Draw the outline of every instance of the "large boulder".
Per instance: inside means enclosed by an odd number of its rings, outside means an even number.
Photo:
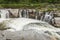
[[[9,10],[10,14],[10,17],[13,17],[11,18],[16,17],[14,18],[18,17],[19,14],[18,13],[19,9],[11,9]]]

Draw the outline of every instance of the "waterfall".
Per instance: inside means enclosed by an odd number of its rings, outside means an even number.
[[[21,13],[23,15],[21,16],[27,18],[27,10],[25,9],[23,9]]]
[[[6,26],[7,27],[11,27],[11,29],[8,29],[4,31],[4,34],[7,39],[11,39],[15,40],[19,39],[19,40],[23,38],[24,40],[27,39],[25,40],[31,39],[32,40],[33,37],[33,40],[53,40],[59,39],[60,40],[60,35],[58,34],[60,31],[60,27],[59,29],[52,26],[45,22],[44,22],[37,20],[25,18],[16,18],[18,19],[14,18],[16,19],[0,19],[3,20],[2,22],[4,21],[5,22]],[[1,22],[0,21],[0,23],[1,23]],[[58,32],[58,33],[57,34],[57,32]],[[12,36],[13,35],[15,36]],[[22,35],[23,35],[23,36],[22,37]],[[36,38],[37,39],[35,39],[35,38]],[[3,24],[4,24],[4,23],[3,23]]]
[[[50,22],[53,17],[53,16],[52,12],[49,13],[47,12],[41,16],[41,20],[44,20],[42,21],[31,19],[28,18],[30,17],[26,15],[29,15],[27,10],[24,10],[23,13],[23,17],[28,17],[26,18],[16,18],[18,19],[15,18],[9,19],[9,13],[8,10],[0,10],[0,18],[1,16],[0,21],[0,23],[5,22],[3,24],[5,23],[6,24],[6,28],[10,27],[11,28],[3,31],[5,38],[4,39],[8,38],[6,39],[18,40],[60,40],[60,27],[59,29],[52,26],[48,24],[49,22],[50,24]],[[22,17],[21,13],[22,11],[19,12],[20,17]],[[0,38],[2,40],[1,38],[4,38],[0,36]],[[35,16],[36,18],[37,20],[37,16]],[[6,18],[8,18],[8,19],[4,19]],[[1,19],[2,17],[3,19]],[[47,21],[48,23],[46,23]],[[31,11],[31,10],[30,9],[30,11]],[[44,21],[46,22],[43,22]],[[2,26],[3,26],[4,25],[2,25]],[[57,34],[57,32],[58,32],[58,33]],[[0,33],[0,35],[1,35],[1,34]]]
[[[0,10],[0,14],[1,18],[9,18],[9,14],[8,10],[2,10],[4,9]]]
[[[54,16],[52,11],[50,12],[46,12],[42,14],[41,19],[41,20],[46,22],[52,25],[56,24],[55,23],[55,21]]]
[[[21,10],[18,11],[19,15],[19,19],[20,18],[23,16],[21,15],[22,13],[21,14],[22,10]]]

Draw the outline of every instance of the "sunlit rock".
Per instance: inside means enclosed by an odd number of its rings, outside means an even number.
[[[9,10],[10,14],[10,17],[13,16],[12,18],[15,17],[13,18],[17,18],[19,14],[18,15],[18,10],[20,9],[11,9]]]

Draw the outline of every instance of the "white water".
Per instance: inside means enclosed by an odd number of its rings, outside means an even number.
[[[1,15],[0,22],[0,23],[4,22],[3,25],[5,22],[6,26],[6,27],[10,27],[12,29],[8,29],[2,32],[2,34],[1,33],[0,31],[0,35],[0,40],[6,40],[6,38],[14,40],[56,40],[56,38],[60,40],[60,28],[56,28],[48,24],[48,23],[36,20],[25,18],[19,18],[15,19],[17,18],[11,19],[9,19],[9,12],[6,10],[1,10],[0,15]],[[2,37],[1,35],[4,34],[6,36]],[[7,16],[8,19],[6,19]],[[15,12],[16,12],[16,11],[15,10]],[[58,33],[57,34],[57,32],[58,32]]]
[[[25,18],[16,18],[18,19],[15,18],[13,19],[0,19],[0,23],[4,21],[5,22],[7,27],[10,27],[16,30],[17,31],[19,31],[23,29],[23,28],[26,29],[24,28],[29,29],[33,29],[44,30],[44,29],[47,30],[54,31],[59,30],[60,32],[59,28],[56,28],[48,24],[48,23],[36,20]]]
[[[41,16],[41,20],[46,22],[52,25],[56,24],[55,23],[55,19],[53,14],[54,14],[52,11],[51,12],[47,12]]]
[[[7,27],[11,27],[11,29],[8,29],[6,31],[16,32],[16,31],[22,31],[22,32],[20,32],[21,33],[21,35],[23,35],[26,36],[26,32],[27,32],[27,34],[29,34],[29,31],[28,30],[32,30],[31,32],[34,30],[35,32],[37,32],[37,34],[39,33],[40,34],[42,32],[44,33],[44,35],[47,35],[47,34],[50,35],[51,37],[54,37],[55,39],[58,38],[60,40],[60,35],[57,33],[56,32],[59,32],[60,33],[60,28],[56,28],[52,26],[47,23],[41,21],[38,21],[38,20],[28,19],[28,18],[17,18],[17,19],[15,18],[15,19],[0,19],[1,22],[0,23],[2,22],[5,21]],[[43,37],[43,40],[49,40],[44,37]],[[27,31],[24,32],[24,31],[21,30],[27,30]],[[44,32],[49,31],[47,33]],[[30,37],[34,34],[31,33],[32,34]],[[22,33],[24,33],[22,34]],[[49,33],[51,33],[49,34]],[[28,32],[27,31],[28,31]],[[51,34],[51,35],[50,35]],[[41,36],[42,37],[42,36]],[[39,37],[38,37],[39,38]],[[41,40],[42,40],[42,39]],[[49,39],[50,40],[50,39]]]
[[[2,10],[4,9],[0,10],[1,19],[2,18],[9,18],[9,14],[8,10]]]

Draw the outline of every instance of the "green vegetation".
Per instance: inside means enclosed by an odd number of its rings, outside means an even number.
[[[22,7],[23,8],[28,8],[26,7],[30,8],[28,7],[32,8],[39,7],[43,7],[47,5],[48,4],[0,4],[0,8],[11,8],[9,7],[14,8],[18,8]]]
[[[22,3],[25,4],[36,3],[51,3],[55,4],[56,3],[60,3],[60,0],[0,0],[0,4],[16,4],[14,3],[18,4]]]
[[[60,10],[60,0],[0,0],[0,8],[40,8],[38,9],[43,8],[44,8],[48,7],[49,9],[56,8]]]
[[[41,3],[39,4],[0,4],[0,8],[31,8],[44,10],[46,9],[51,10],[56,10],[56,9],[60,10],[60,4],[51,4],[45,3]]]

